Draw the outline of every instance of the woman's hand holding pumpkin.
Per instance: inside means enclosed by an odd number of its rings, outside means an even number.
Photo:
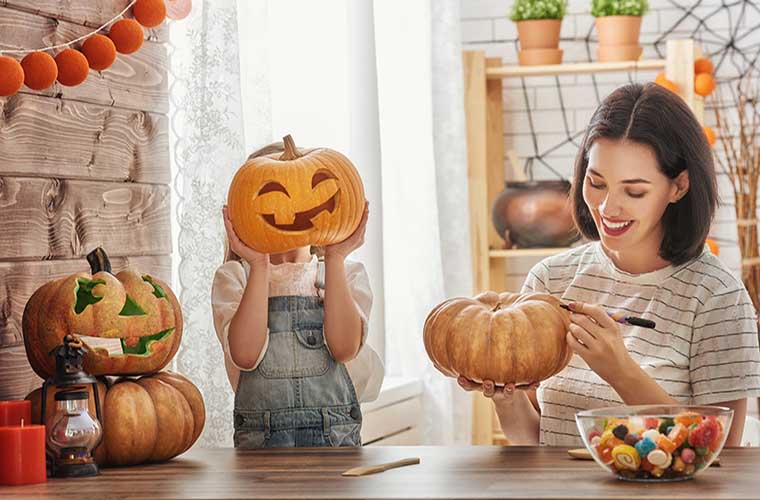
[[[629,367],[639,367],[631,357],[624,343],[622,334],[618,323],[608,315],[606,311],[599,306],[576,302],[568,304],[571,310],[570,318],[571,322],[567,336],[568,345],[603,379],[614,386],[617,377],[629,372]]]
[[[245,244],[238,236],[235,232],[229,217],[227,205],[223,206],[223,213],[224,223],[231,250],[240,257],[248,262],[251,267],[261,268],[261,266],[268,267],[269,262],[269,258],[268,254],[259,252]]]
[[[344,259],[352,252],[362,246],[364,242],[369,210],[367,201],[365,201],[364,209],[361,221],[354,232],[345,240],[339,243],[329,245],[325,247],[325,259],[336,257]]]
[[[535,383],[528,386],[517,386],[513,383],[506,384],[502,387],[497,387],[492,380],[486,380],[481,383],[477,383],[459,375],[457,380],[458,384],[466,391],[481,391],[485,397],[493,399],[495,404],[512,402],[515,395],[520,393],[520,391],[531,390],[537,389],[540,383]]]

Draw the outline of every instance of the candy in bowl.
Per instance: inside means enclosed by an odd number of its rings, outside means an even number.
[[[576,414],[576,421],[585,445],[596,462],[622,480],[654,482],[683,480],[690,479],[710,465],[721,452],[731,425],[733,409],[713,406],[663,405],[644,405],[640,406],[621,406],[582,411]]]

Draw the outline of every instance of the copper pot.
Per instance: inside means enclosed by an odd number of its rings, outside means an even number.
[[[492,217],[494,226],[498,234],[504,239],[508,248],[514,246],[527,248],[536,247],[556,247],[567,246],[579,239],[580,235],[572,218],[572,207],[569,195],[571,184],[565,180],[541,180],[531,181],[507,182],[504,190],[497,197],[493,204]]]

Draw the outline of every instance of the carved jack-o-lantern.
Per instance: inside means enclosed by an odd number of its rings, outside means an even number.
[[[50,353],[63,342],[65,335],[71,333],[80,337],[88,351],[83,358],[84,370],[93,375],[135,375],[156,372],[165,366],[174,356],[179,346],[182,333],[182,312],[178,302],[168,285],[155,278],[129,270],[113,275],[105,252],[100,247],[87,256],[92,273],[79,273],[46,283],[33,294],[25,307],[22,326],[27,357],[33,370],[43,379],[55,374],[55,358]],[[89,337],[120,339],[122,354],[110,354],[108,349],[86,345]]]
[[[242,166],[233,179],[228,193],[228,213],[236,234],[249,246],[263,253],[277,253],[308,245],[328,245],[345,240],[357,227],[362,217],[365,199],[362,181],[355,167],[346,157],[336,151],[324,148],[301,153],[296,147],[291,137],[284,137],[284,153],[263,156],[252,159]]]

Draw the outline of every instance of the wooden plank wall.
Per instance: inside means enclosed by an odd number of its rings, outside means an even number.
[[[20,93],[0,100],[0,399],[21,398],[41,383],[27,363],[21,329],[22,311],[29,296],[47,281],[89,268],[83,256],[100,244],[110,253],[116,271],[129,266],[171,280],[170,179],[168,119],[168,61],[165,43],[169,34],[165,26],[146,31],[146,40],[140,51],[128,56],[119,54],[113,67],[103,72],[91,72],[86,82],[74,88],[57,85],[45,91],[35,92],[24,87]],[[123,9],[130,0],[0,0],[0,49],[35,48],[66,42],[99,27]]]

